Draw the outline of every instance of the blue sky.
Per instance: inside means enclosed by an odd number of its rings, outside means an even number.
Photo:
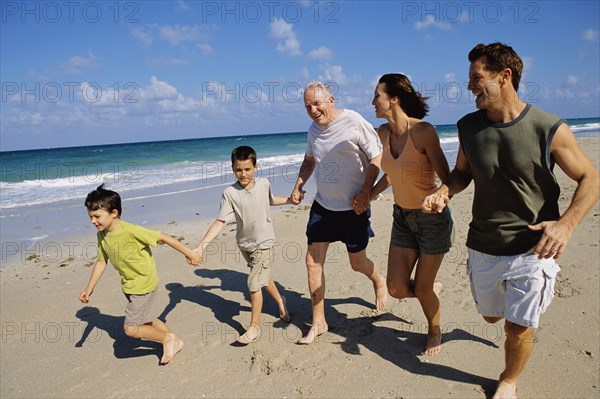
[[[474,44],[501,41],[511,45],[523,57],[525,68],[520,94],[523,99],[566,118],[600,116],[599,1],[448,1],[154,1],[2,1],[0,44],[1,81],[0,150],[9,150],[268,133],[306,131],[310,121],[304,111],[301,90],[307,81],[316,79],[333,82],[340,107],[356,109],[376,126],[384,122],[376,119],[370,104],[376,80],[386,72],[406,73],[423,94],[430,96],[431,111],[427,120],[435,124],[451,124],[474,109],[473,98],[466,89],[468,67],[467,54]]]

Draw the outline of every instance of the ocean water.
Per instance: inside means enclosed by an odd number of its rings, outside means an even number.
[[[0,152],[0,232],[1,240],[0,257],[2,261],[18,253],[27,254],[36,250],[36,243],[50,240],[59,241],[64,237],[82,234],[93,236],[83,203],[87,193],[101,184],[120,193],[123,200],[123,218],[136,223],[152,225],[174,220],[215,218],[222,188],[234,182],[230,164],[230,151],[238,145],[250,145],[257,151],[259,160],[259,177],[269,177],[276,194],[287,196],[294,185],[306,146],[306,132],[287,133],[135,143],[6,152]],[[458,147],[456,125],[438,125],[437,129],[444,152],[452,168]],[[600,131],[600,118],[568,119],[569,124],[577,136],[597,136]],[[315,187],[308,186],[308,198]]]

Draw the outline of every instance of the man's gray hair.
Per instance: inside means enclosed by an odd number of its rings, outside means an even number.
[[[307,83],[304,89],[304,93],[305,93],[310,89],[314,88],[318,88],[326,91],[330,96],[334,95],[332,87],[328,84],[320,81],[309,81],[311,82]]]

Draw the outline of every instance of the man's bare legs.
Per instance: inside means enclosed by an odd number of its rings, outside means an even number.
[[[492,399],[516,398],[517,385],[518,379],[526,364],[532,352],[534,340],[533,335],[534,329],[527,327],[521,326],[506,320],[504,328],[506,333],[505,350],[505,368],[500,376],[497,388],[495,393]],[[502,319],[501,317],[483,317],[488,323],[495,323]]]
[[[158,319],[157,319],[152,322],[140,325],[128,325],[124,326],[125,334],[131,337],[160,342],[163,346],[163,355],[161,359],[161,364],[168,364],[178,352],[183,348],[184,344],[170,329],[167,325]]]
[[[362,251],[354,253],[348,253],[350,263],[353,270],[361,273],[368,277],[372,281],[375,293],[375,305],[377,310],[381,310],[386,306],[388,297],[388,292],[385,279],[383,277],[378,271],[374,264],[367,256],[365,247]]]
[[[325,318],[324,309],[325,280],[324,273],[324,265],[329,242],[315,242],[308,246],[306,257],[306,263],[308,279],[308,284],[311,297],[312,315],[312,326],[308,333],[298,341],[298,344],[311,344],[320,335],[326,332],[328,328]]]
[[[300,344],[310,344],[320,335],[329,330],[325,320],[324,307],[325,282],[324,273],[324,264],[329,243],[312,243],[308,248],[306,259],[308,278],[309,290],[311,294],[311,301],[313,313],[312,326],[308,333],[297,342]],[[372,261],[366,257],[366,249],[356,253],[349,253],[349,258],[352,269],[364,274],[372,281],[375,293],[375,303],[377,309],[381,309],[386,306],[388,294],[385,280],[377,270]]]
[[[417,297],[420,303],[428,323],[428,330],[426,343],[423,354],[434,355],[441,352],[442,334],[440,324],[440,304],[438,295],[442,288],[442,284],[435,281],[436,276],[445,254],[433,255],[424,254],[415,249],[399,247],[390,243],[388,258],[387,286],[391,296],[399,299]],[[411,275],[416,265],[415,279],[411,280]]]

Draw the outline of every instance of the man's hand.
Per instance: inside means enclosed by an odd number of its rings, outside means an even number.
[[[538,254],[538,259],[545,259],[552,258],[557,259],[561,256],[572,236],[573,229],[559,221],[546,221],[535,225],[529,225],[528,228],[533,231],[543,231],[543,235],[534,250],[534,253]]]

